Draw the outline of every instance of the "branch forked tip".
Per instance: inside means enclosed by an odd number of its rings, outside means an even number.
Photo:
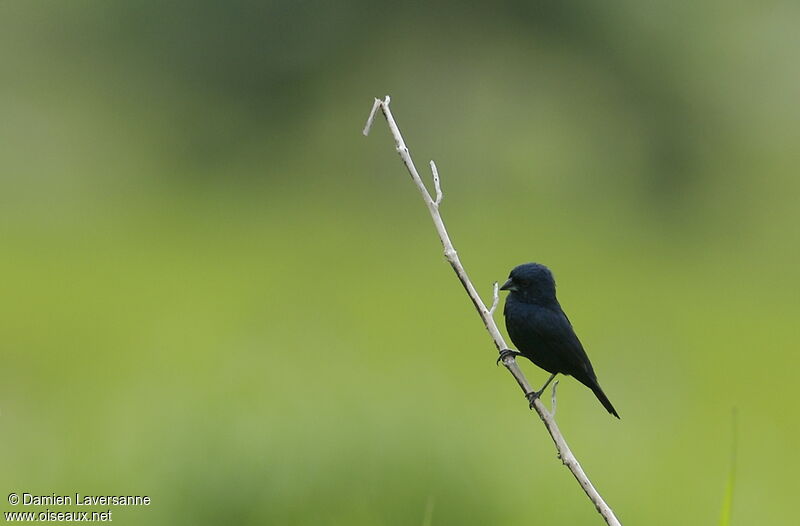
[[[383,107],[387,110],[389,104],[391,100],[389,95],[386,95],[384,100],[375,97],[373,105],[362,133],[366,136],[368,136],[376,115],[378,108]]]
[[[362,133],[364,136],[368,136],[378,109],[383,103],[379,98],[375,98],[372,108],[369,115]]]
[[[493,316],[499,302],[499,285],[496,280],[493,284],[493,300],[491,308],[489,310],[489,316]]]
[[[435,196],[434,204],[438,207],[442,201],[443,195],[440,184],[440,179],[437,168],[434,161],[430,160],[430,165],[433,177],[435,192],[436,198]]]

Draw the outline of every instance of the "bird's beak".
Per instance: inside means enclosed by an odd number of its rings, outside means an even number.
[[[518,290],[517,289],[515,285],[512,280],[512,279],[509,278],[500,288],[500,290],[514,291]]]

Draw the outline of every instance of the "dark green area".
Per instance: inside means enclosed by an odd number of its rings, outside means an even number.
[[[519,262],[535,260],[551,266],[559,282],[559,296],[623,420],[612,419],[587,390],[568,378],[560,383],[558,421],[583,466],[625,524],[714,524],[719,518],[730,470],[730,411],[738,407],[739,435],[731,524],[787,524],[793,520],[800,431],[796,401],[800,219],[799,6],[793,1],[736,6],[726,2],[505,2],[468,7],[461,3],[305,2],[16,2],[0,5],[0,334],[3,350],[0,389],[0,487],[5,493],[150,495],[150,508],[115,509],[114,521],[124,524],[310,524],[375,525],[596,524],[600,522],[506,371],[495,367],[492,343],[443,257],[427,212],[399,160],[382,118],[368,139],[360,134],[374,96],[393,95],[393,111],[421,170],[434,157],[446,191],[442,211],[462,260],[482,294]],[[534,384],[548,375],[523,364]]]

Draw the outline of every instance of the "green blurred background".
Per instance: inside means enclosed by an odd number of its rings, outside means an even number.
[[[426,210],[397,156],[382,118],[367,139],[360,134],[374,96],[393,95],[393,110],[420,169],[435,158],[446,190],[442,212],[467,270],[483,295],[518,262],[548,263],[559,279],[559,294],[622,421],[616,421],[574,379],[561,381],[558,420],[572,448],[624,524],[717,524],[730,465],[731,411],[738,407],[740,435],[732,524],[790,524],[795,516],[800,433],[795,385],[798,361],[800,67],[800,3],[507,1],[468,6],[459,2],[144,2],[11,0],[0,4],[0,260],[2,368],[0,387],[0,511],[27,511],[7,504],[7,492],[150,495],[151,507],[113,510],[120,524],[433,525],[599,524],[600,518],[555,454],[552,442],[505,370],[495,367],[492,343],[444,258]],[[547,374],[523,363],[534,385]]]

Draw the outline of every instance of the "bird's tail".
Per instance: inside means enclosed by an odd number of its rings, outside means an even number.
[[[595,380],[590,387],[598,399],[602,404],[608,412],[619,419],[620,418],[610,401],[604,393],[600,387],[598,382]]]

